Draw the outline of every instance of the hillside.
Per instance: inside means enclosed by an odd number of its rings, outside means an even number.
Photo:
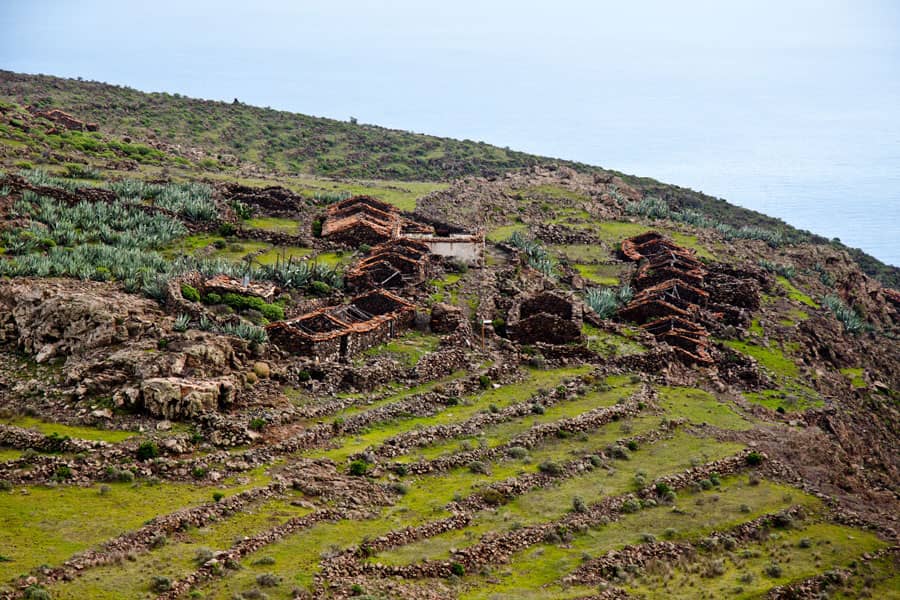
[[[608,172],[598,167],[532,155],[479,142],[462,141],[304,115],[234,103],[198,100],[165,93],[147,93],[121,86],[41,75],[26,75],[0,70],[0,99],[21,105],[66,111],[85,121],[98,123],[100,131],[128,144],[132,140],[164,152],[169,158],[132,151],[126,156],[148,163],[187,167],[212,173],[237,173],[243,175],[299,175],[361,180],[444,181],[463,176],[492,176],[512,170],[551,162],[583,172]],[[782,221],[688,189],[615,172],[646,195],[661,197],[676,208],[697,208],[735,227],[751,225],[781,230],[792,241],[809,241],[825,245],[833,242],[809,232],[795,229]],[[900,288],[900,268],[882,263],[864,252],[835,242],[837,247],[848,250],[866,273],[889,285]],[[86,161],[110,157],[81,146]],[[16,139],[8,130],[0,129],[0,145]]]
[[[0,599],[369,599],[888,598],[898,590],[900,559],[900,292],[867,275],[845,248],[809,238],[782,224],[685,190],[608,171],[513,154],[463,160],[465,177],[454,177],[450,162],[407,180],[353,161],[358,176],[321,177],[313,150],[297,174],[265,166],[253,152],[226,158],[221,142],[183,128],[206,107],[264,121],[283,113],[141,93],[99,84],[7,75],[0,119]],[[147,119],[171,119],[172,138],[132,124],[110,103],[116,89],[136,102],[159,103]],[[412,148],[428,142],[491,156],[492,148],[317,120],[317,128],[378,132]],[[37,88],[69,114],[27,111]]]

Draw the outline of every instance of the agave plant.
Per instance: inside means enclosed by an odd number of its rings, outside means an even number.
[[[173,330],[177,332],[182,332],[187,331],[191,320],[189,315],[181,313],[177,316],[173,325]]]

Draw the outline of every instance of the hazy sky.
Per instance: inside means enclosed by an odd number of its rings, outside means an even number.
[[[81,77],[158,91],[248,103],[449,136],[476,139],[546,155],[570,158],[685,185],[782,217],[792,223],[866,248],[881,258],[900,264],[900,29],[900,1],[629,1],[472,1],[296,2],[47,0],[0,0],[0,67],[17,71]],[[866,234],[865,214],[840,214],[841,206],[874,206],[895,235],[874,241]]]

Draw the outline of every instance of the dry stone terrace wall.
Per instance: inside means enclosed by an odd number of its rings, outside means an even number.
[[[316,576],[318,582],[341,579],[361,574],[371,577],[399,577],[410,579],[437,577],[450,577],[453,573],[453,564],[458,563],[469,573],[489,564],[498,564],[506,562],[516,553],[544,541],[548,535],[562,528],[568,531],[580,531],[621,517],[625,503],[636,500],[634,494],[626,494],[607,498],[588,507],[584,513],[572,513],[560,519],[505,532],[492,532],[485,534],[479,542],[471,546],[454,551],[448,561],[430,560],[408,565],[386,565],[359,561],[354,553],[349,552],[322,563],[322,572]],[[679,475],[657,480],[639,492],[636,497],[650,497],[656,493],[656,483],[663,481],[681,484],[670,486],[677,491],[714,473],[722,476],[735,474],[748,468],[745,452],[740,454],[690,469]],[[447,521],[445,526],[449,527],[452,521]],[[421,532],[415,532],[418,537],[422,537]]]
[[[503,455],[512,447],[519,446],[530,448],[537,446],[542,441],[555,436],[561,432],[576,433],[594,430],[612,421],[639,414],[644,400],[637,399],[646,397],[639,392],[627,402],[610,407],[601,407],[572,418],[537,425],[506,443],[492,448],[480,448],[428,461],[414,463],[393,465],[394,470],[404,470],[408,473],[415,474],[444,471],[467,465],[477,460],[493,460]],[[465,433],[460,433],[449,437],[457,437]],[[476,433],[480,428],[473,429]]]
[[[592,560],[584,564],[563,579],[564,583],[579,585],[594,585],[612,580],[618,572],[640,570],[652,561],[671,563],[685,556],[692,557],[700,551],[700,542],[671,542],[663,541],[646,544],[625,546],[622,550],[612,551],[601,557]],[[737,543],[749,543],[757,540],[769,529],[775,527],[776,520],[785,518],[796,519],[804,518],[804,509],[795,506],[775,514],[767,514],[726,531],[716,531],[707,536],[704,541],[729,539]]]

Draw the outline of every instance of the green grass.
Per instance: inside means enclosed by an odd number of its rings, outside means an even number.
[[[812,298],[800,290],[784,276],[777,276],[776,279],[779,285],[786,291],[788,298],[795,301],[803,304],[812,308],[818,308],[819,306]]]
[[[309,256],[315,251],[311,248],[292,246],[276,246],[269,250],[259,255],[254,260],[260,264],[265,265],[274,264],[279,261],[286,261],[290,259],[298,260]]]
[[[900,573],[897,563],[888,556],[870,561],[861,561],[849,581],[836,589],[829,589],[830,599],[835,600],[855,600],[866,597],[873,598],[891,598],[900,588]]]
[[[514,232],[527,232],[528,226],[522,223],[516,223],[518,224],[507,225],[496,227],[487,232],[486,239],[492,242],[504,242],[510,238]]]
[[[456,273],[447,273],[441,278],[434,279],[430,281],[431,285],[437,288],[437,292],[431,295],[431,299],[435,302],[448,302],[455,305],[458,304],[459,296],[459,290],[457,284],[462,277],[462,274]]]
[[[256,229],[291,234],[298,234],[300,229],[300,222],[294,219],[281,218],[275,217],[258,217],[245,220],[243,226],[250,229]]]
[[[725,340],[724,344],[731,348],[754,358],[773,375],[776,388],[757,392],[744,392],[744,397],[748,400],[774,410],[781,408],[789,412],[801,411],[823,405],[822,399],[816,391],[803,383],[799,369],[790,357],[783,351],[774,345],[767,348],[763,346],[741,341]],[[786,346],[790,351],[790,345]]]
[[[36,418],[23,416],[10,419],[0,419],[0,421],[6,424],[38,431],[46,435],[54,434],[74,438],[115,443],[121,442],[138,434],[134,432],[118,430],[108,430],[85,426],[73,426],[43,421]]]
[[[354,260],[353,253],[328,251],[329,252],[320,252],[312,257],[311,260],[329,267],[340,267],[348,264]]]
[[[814,523],[802,529],[775,532],[764,542],[750,545],[734,553],[722,553],[725,569],[724,574],[698,580],[698,575],[682,567],[676,568],[662,590],[660,578],[646,577],[626,586],[626,590],[639,594],[665,594],[667,598],[686,599],[697,598],[697,583],[702,582],[702,589],[709,598],[757,598],[773,587],[804,579],[835,567],[845,567],[864,553],[873,551],[887,545],[872,533],[831,523]],[[782,573],[777,576],[767,572],[767,566],[777,563]],[[810,540],[811,548],[801,548],[800,540]],[[700,555],[699,565],[714,558]]]
[[[733,454],[743,447],[739,444],[696,437],[686,433],[678,433],[671,439],[666,439],[637,450],[629,461],[617,461],[613,473],[599,468],[578,477],[563,480],[557,486],[536,490],[515,498],[508,503],[493,510],[481,511],[465,530],[445,533],[379,555],[371,560],[378,562],[404,563],[424,558],[441,560],[449,557],[451,549],[465,547],[476,543],[481,536],[489,532],[508,531],[517,527],[560,518],[571,510],[573,497],[580,496],[589,504],[608,496],[622,494],[634,489],[634,475],[639,470],[645,471],[650,479],[691,467],[691,460],[705,462]]]
[[[508,442],[517,435],[526,431],[535,425],[573,417],[597,408],[611,406],[621,399],[626,398],[637,389],[637,385],[622,385],[606,391],[591,391],[576,399],[563,401],[546,408],[543,414],[536,414],[485,428],[478,435],[449,440],[421,448],[407,455],[396,458],[397,462],[415,462],[421,459],[430,460],[441,456],[455,453],[465,448],[467,444],[474,448],[483,443],[487,447],[495,447]]]
[[[0,562],[0,581],[5,581],[43,564],[57,564],[70,556],[129,530],[140,528],[147,519],[183,508],[211,502],[213,492],[218,490],[230,495],[263,483],[267,480],[258,471],[249,473],[250,483],[226,483],[224,488],[176,483],[167,483],[152,485],[142,482],[131,484],[110,483],[110,493],[101,496],[98,484],[89,487],[67,486],[52,487],[28,486],[26,495],[20,492],[0,493],[0,547],[11,562]]]
[[[184,577],[197,568],[194,558],[199,549],[222,550],[227,549],[239,538],[261,532],[281,524],[289,519],[310,513],[311,509],[292,506],[289,498],[268,501],[264,503],[245,507],[240,512],[202,528],[190,528],[171,539],[161,548],[139,555],[133,560],[94,569],[69,583],[60,583],[49,588],[55,600],[79,600],[85,598],[100,600],[114,600],[120,598],[138,598],[150,593],[150,583],[153,576],[164,576],[174,580]]]
[[[846,368],[839,371],[850,380],[852,386],[857,389],[866,388],[866,383],[863,377],[864,372],[864,368]]]
[[[587,347],[593,351],[605,357],[626,356],[643,353],[647,350],[644,346],[625,337],[599,329],[587,323],[582,326],[582,331],[587,341]]]
[[[578,598],[597,590],[581,587],[565,589],[553,584],[561,577],[579,567],[584,556],[598,557],[629,544],[641,543],[641,534],[648,533],[659,539],[666,539],[666,530],[674,529],[676,539],[697,539],[715,530],[726,529],[765,514],[799,504],[813,508],[819,506],[818,500],[794,488],[766,481],[756,486],[749,486],[744,477],[723,478],[721,488],[696,493],[680,492],[676,504],[684,513],[675,513],[669,506],[660,506],[625,515],[617,521],[592,529],[578,536],[567,546],[543,544],[516,554],[508,564],[493,568],[487,575],[478,575],[467,578],[461,598],[485,600],[544,598]],[[745,503],[749,512],[740,510]]]
[[[719,401],[710,393],[696,388],[676,387],[661,387],[657,389],[659,396],[659,403],[670,418],[684,418],[694,424],[708,424],[722,429],[735,430],[747,430],[754,426],[743,417],[735,412],[729,404]]]
[[[388,423],[378,425],[365,432],[351,438],[342,438],[338,440],[340,447],[324,450],[318,449],[303,453],[310,456],[329,458],[340,464],[353,454],[360,452],[372,445],[376,445],[400,433],[422,427],[462,422],[493,404],[501,408],[525,400],[540,389],[550,389],[566,378],[579,376],[589,371],[588,366],[547,370],[529,369],[529,376],[525,381],[486,390],[481,393],[466,399],[460,405],[448,407],[432,416],[398,419]]]
[[[9,448],[0,448],[0,462],[15,460],[21,457],[23,451]]]
[[[409,368],[415,367],[421,358],[430,353],[435,351],[439,342],[439,336],[431,334],[426,334],[416,331],[410,331],[399,337],[395,338],[388,342],[368,349],[363,353],[362,357],[389,356],[397,360],[402,365]],[[355,362],[360,365],[364,362],[364,358],[360,358]]]
[[[616,286],[620,284],[620,276],[622,272],[621,268],[616,265],[588,264],[577,263],[573,263],[572,266],[584,280],[595,284],[607,286]],[[607,273],[615,273],[614,275]]]

